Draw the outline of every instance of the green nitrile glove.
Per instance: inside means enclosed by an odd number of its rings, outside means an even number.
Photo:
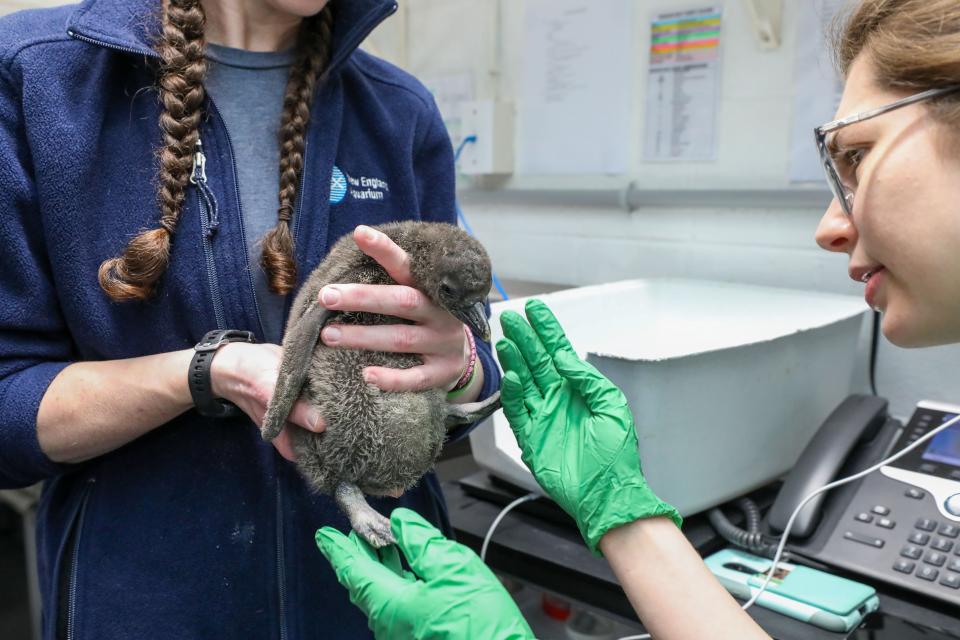
[[[423,640],[535,640],[533,634],[514,602],[499,581],[473,551],[449,539],[415,512],[399,507],[391,514],[391,528],[413,573],[401,569],[397,547],[391,546],[376,551],[353,532],[348,537],[328,526],[316,531],[316,541],[321,551],[331,563],[341,584],[349,590],[351,601],[369,617],[369,625],[378,640],[404,638]]]
[[[680,526],[683,521],[675,508],[659,499],[647,485],[642,472],[633,418],[623,393],[594,367],[578,357],[553,314],[542,301],[530,300],[525,309],[529,324],[517,313],[507,311],[500,318],[505,337],[496,344],[500,364],[505,371],[501,393],[503,409],[520,445],[523,460],[543,488],[577,523],[587,545],[597,554],[599,541],[608,530],[642,518],[667,516]]]

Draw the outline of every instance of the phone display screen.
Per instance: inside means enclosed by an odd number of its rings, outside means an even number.
[[[945,430],[934,437],[922,454],[922,459],[928,461],[948,464],[954,466],[960,467],[960,424]],[[955,414],[944,414],[941,424],[957,416]]]

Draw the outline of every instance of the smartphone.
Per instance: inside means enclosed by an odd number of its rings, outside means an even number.
[[[848,632],[859,626],[866,615],[878,609],[879,601],[875,589],[867,585],[804,566],[781,562],[767,587],[755,604],[830,631]],[[734,549],[725,549],[706,558],[705,562],[724,587],[737,598],[748,600],[759,590],[771,565],[771,560]]]

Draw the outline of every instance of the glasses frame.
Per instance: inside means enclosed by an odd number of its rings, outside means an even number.
[[[852,216],[854,192],[856,191],[842,182],[826,141],[828,134],[855,123],[870,119],[908,105],[935,97],[958,91],[960,91],[960,85],[931,89],[909,96],[888,104],[824,124],[815,128],[814,133],[816,143],[821,162],[825,172],[828,185],[847,216]]]

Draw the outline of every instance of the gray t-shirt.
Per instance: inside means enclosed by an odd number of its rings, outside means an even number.
[[[208,67],[205,83],[206,90],[222,116],[230,136],[235,158],[241,207],[249,260],[266,341],[280,343],[286,298],[268,291],[266,275],[260,265],[261,239],[277,222],[279,183],[279,148],[278,133],[285,89],[294,54],[292,50],[280,52],[253,52],[208,43],[205,48]]]

